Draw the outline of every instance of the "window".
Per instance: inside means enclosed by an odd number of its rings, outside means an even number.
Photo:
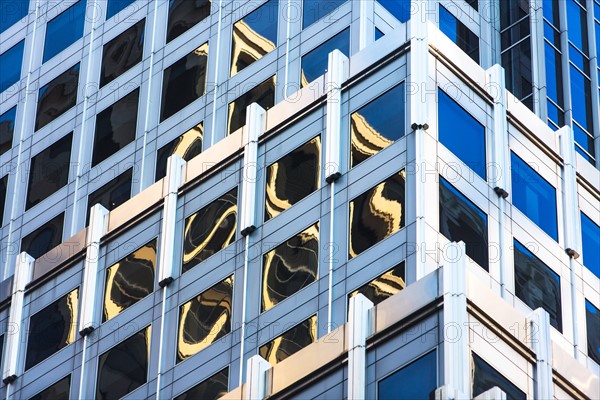
[[[478,0],[466,0],[466,1],[471,7],[477,11],[478,11]]]
[[[392,144],[396,140],[404,136],[405,130],[405,94],[404,83],[401,83],[351,114],[351,118],[350,122],[351,128],[351,168]]]
[[[67,9],[61,12],[47,23],[43,57],[43,62],[46,62],[78,40],[83,36],[85,20],[86,20],[86,0],[80,0]],[[59,5],[56,12],[62,10]]]
[[[586,300],[586,316],[587,338],[587,353],[590,358],[600,365],[600,335],[597,334],[600,332],[600,310]]]
[[[567,6],[566,8],[567,12],[567,21],[568,27],[567,32],[569,41],[586,54],[589,54],[587,22],[587,12],[574,0],[566,0]]]
[[[360,293],[376,305],[397,293],[401,290],[405,288],[405,263],[402,262],[393,268],[348,294],[348,300]]]
[[[100,356],[98,362],[98,372],[96,398],[98,400],[118,399],[133,391],[147,382],[147,377],[150,349],[151,327],[148,326],[115,346]]]
[[[320,162],[321,142],[319,135],[308,142],[302,145],[267,167],[266,184],[266,188],[265,221],[275,217],[312,193],[319,188],[321,163]]]
[[[17,109],[16,106],[3,113],[5,114],[0,115],[0,156],[11,149],[16,119],[16,113]]]
[[[106,276],[104,296],[103,318],[102,323],[116,316],[131,306],[144,298],[153,292],[154,288],[157,248],[157,239],[154,239],[149,242],[106,269]]]
[[[405,196],[405,171],[402,170],[350,201],[349,206],[350,215],[349,220],[350,225],[349,246],[349,259],[356,256],[402,228],[405,223],[405,212],[404,208]]]
[[[198,0],[194,1],[184,0],[170,0],[169,4],[169,8],[167,28],[167,43],[168,43],[210,15],[211,7],[211,0]]]
[[[259,349],[259,355],[273,365],[277,364],[312,343],[316,340],[316,329],[317,315],[313,316],[285,332],[282,335],[263,345]]]
[[[303,56],[301,60],[301,86],[304,87],[324,74],[328,68],[328,57],[329,53],[336,49],[342,52],[344,55],[349,56],[350,36],[350,29],[346,28],[341,32],[337,34]]]
[[[77,334],[76,330],[77,326],[78,302],[79,290],[77,288],[47,306],[35,314],[31,316],[27,340],[27,348],[25,366],[26,371],[73,342],[77,339]]]
[[[234,75],[272,51],[277,47],[277,37],[279,6],[279,0],[270,0],[238,21],[233,25],[231,62],[231,68],[230,75]],[[254,3],[248,3],[250,6]]]
[[[529,250],[515,239],[514,245],[515,295],[533,310],[541,307],[549,313],[550,319],[550,324],[558,330],[562,332],[561,302],[560,277],[540,260]]]
[[[507,400],[526,400],[527,395],[510,381],[498,372],[475,353],[471,353],[472,357],[471,363],[472,363],[473,374],[472,393],[473,398],[496,386],[500,388],[506,395]]]
[[[32,397],[30,400],[70,400],[70,387],[71,375],[69,375],[55,383],[41,392]]]
[[[106,18],[107,20],[118,13],[123,10],[130,5],[134,3],[135,0],[108,0]]]
[[[255,102],[264,109],[266,110],[274,106],[275,102],[275,76],[273,76],[244,94],[230,104],[228,110],[228,134],[231,134],[246,124],[246,114],[247,108],[250,104]]]
[[[588,217],[583,213],[581,213],[582,238],[583,264],[593,273],[600,278],[600,227],[596,224]]]
[[[437,387],[437,352],[434,350],[403,367],[389,376],[378,382],[378,400],[403,400],[426,399],[433,398],[432,393]]]
[[[64,220],[64,212],[63,212],[24,237],[21,242],[21,251],[26,252],[35,259],[40,257],[58,245],[62,242],[62,235]]]
[[[193,158],[201,153],[203,140],[203,122],[199,123],[199,124],[173,140],[159,149],[157,155],[157,163],[156,167],[155,182],[166,176],[168,158],[172,155],[177,155],[181,157],[186,161],[189,161]]]
[[[92,167],[97,165],[127,145],[135,140],[137,121],[137,115],[140,89],[138,88],[133,91],[99,113],[96,118],[96,122],[92,160]]]
[[[465,242],[466,248],[466,254],[474,261],[487,271],[489,270],[488,241],[487,215],[455,188],[444,179],[440,177],[439,192],[439,225],[440,232],[451,241],[457,242],[461,241]]]
[[[208,42],[207,42],[164,70],[160,120],[163,121],[204,95],[205,91],[207,62],[208,54]]]
[[[100,87],[104,86],[127,71],[134,66],[142,61],[144,40],[145,18],[138,22],[104,45],[103,50],[100,78]]]
[[[303,29],[304,29],[313,23],[328,15],[327,22],[330,23],[338,18],[334,12],[339,6],[346,2],[346,0],[323,0],[319,1],[309,0],[303,0]]]
[[[73,133],[71,132],[36,155],[32,157],[30,166],[26,204],[26,211],[48,197],[62,188],[68,183],[70,164],[70,159]]]
[[[236,187],[185,219],[184,235],[183,262],[182,269],[185,272],[229,245],[235,241],[236,228],[237,222],[237,205],[238,189]]]
[[[375,28],[375,41],[379,40],[380,38],[384,36],[384,33],[380,30],[377,28]]]
[[[229,369],[228,367],[217,373],[185,392],[177,396],[174,400],[196,400],[200,399],[205,400],[216,400],[228,392],[228,383]]]
[[[24,51],[24,47],[25,41],[23,40],[1,54],[0,55],[0,93],[7,89],[19,81],[21,76],[22,62]]]
[[[410,19],[411,11],[411,0],[376,0],[397,19],[403,23]]]
[[[3,219],[4,214],[7,194],[8,184],[8,175],[3,176],[5,177],[0,178],[0,226],[1,228],[4,224],[4,217]]]
[[[192,356],[229,333],[231,329],[231,323],[233,288],[234,277],[233,275],[180,306],[176,361],[178,363]]]
[[[511,152],[511,168],[512,204],[556,241],[558,241],[557,220],[557,203],[555,189],[531,167],[513,152]]]
[[[2,15],[2,18],[0,18],[0,33],[4,32],[7,29],[22,19],[27,15],[29,6],[29,0],[4,0],[0,2],[0,15]]]
[[[48,83],[39,90],[35,127],[36,131],[40,129],[57,118],[68,110],[75,106],[77,99],[80,64],[78,63]]]
[[[88,225],[90,208],[99,203],[109,211],[112,211],[125,202],[130,199],[132,186],[132,174],[133,170],[132,168],[110,181],[102,187],[91,193],[88,197],[88,202],[86,212],[86,225]]]
[[[477,63],[479,63],[479,38],[452,14],[447,9],[440,5],[439,9],[440,17],[439,26],[440,24],[440,30],[447,36],[462,50]]]

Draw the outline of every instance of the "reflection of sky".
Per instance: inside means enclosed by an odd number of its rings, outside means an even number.
[[[401,22],[406,22],[410,18],[411,6],[411,0],[377,0],[378,4],[379,3],[391,13],[395,17]]]
[[[325,73],[328,63],[328,54],[336,49],[340,50],[344,55],[349,56],[349,49],[350,35],[349,28],[347,28],[331,38],[302,57],[301,65],[302,73],[302,86],[306,85]]]
[[[22,61],[24,50],[24,39],[0,55],[0,93],[18,81],[20,78],[22,66]]]
[[[331,23],[340,17],[331,12],[335,10],[348,0],[304,0],[302,5],[303,9],[303,28],[307,27],[316,21],[331,13],[330,17],[327,21]]]
[[[78,2],[51,20],[47,24],[43,58],[43,62],[47,61],[75,42],[83,36],[84,26],[86,14],[86,0],[79,0]]]
[[[583,264],[597,276],[600,277],[600,226],[597,225],[589,218],[585,214],[581,213],[582,236],[583,252]]]
[[[278,42],[277,41],[278,4],[278,0],[271,0],[266,3],[242,19],[243,23],[245,24],[257,34],[274,43]]]

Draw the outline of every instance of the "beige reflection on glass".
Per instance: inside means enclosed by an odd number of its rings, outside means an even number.
[[[233,25],[233,30],[231,76],[233,76],[245,67],[251,64],[261,58],[268,53],[276,48],[275,43],[256,32],[242,19]]]
[[[66,295],[66,303],[68,316],[65,319],[65,321],[70,321],[67,337],[65,344],[67,345],[72,343],[76,341],[77,327],[78,306],[79,292],[79,287]]]
[[[189,161],[188,152],[193,148],[202,147],[203,133],[203,122],[192,128],[180,136],[171,154],[173,155],[175,154],[180,156],[185,160]]]
[[[360,111],[358,111],[351,114],[351,168],[355,166],[360,162],[375,154],[393,143],[393,141],[383,136],[372,127],[360,113]]]
[[[395,268],[384,273],[371,281],[362,287],[350,293],[348,297],[350,298],[355,296],[360,293],[364,295],[376,305],[377,304],[386,298],[390,297],[406,287],[405,282],[403,277],[397,274],[397,269]]]
[[[308,345],[314,342],[316,338],[317,322],[317,315],[313,316],[279,336],[259,348],[259,355],[273,365],[284,360]]]

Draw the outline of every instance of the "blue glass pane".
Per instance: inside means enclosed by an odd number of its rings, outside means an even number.
[[[557,223],[557,208],[555,188],[546,181],[532,168],[520,158],[511,152],[512,201],[514,206],[522,212],[550,236],[558,242]]]
[[[47,24],[43,58],[44,63],[62,51],[82,37],[85,23],[86,5],[86,0],[81,0],[67,9],[51,20]]]
[[[596,224],[587,216],[581,212],[582,241],[583,259],[583,264],[598,277],[600,277],[600,227]]]
[[[545,57],[547,92],[547,96],[553,100],[557,104],[563,107],[562,75],[562,70],[560,60],[561,60],[561,56],[549,43],[545,42]]]
[[[485,180],[486,176],[485,133],[485,127],[481,124],[459,105],[449,96],[441,90],[439,90],[438,119],[438,129],[439,141],[443,144],[481,177]]]
[[[397,19],[403,23],[410,19],[411,7],[411,0],[376,0]]]
[[[313,0],[303,0],[303,29],[327,15],[329,15],[328,22],[332,22],[337,19],[336,15],[332,12],[338,8],[342,4],[346,2],[346,0],[321,0],[317,1]]]
[[[11,149],[14,130],[16,118],[16,113],[17,109],[16,106],[3,113],[5,114],[0,115],[0,155]]]
[[[598,364],[600,365],[600,311],[596,307],[586,300],[586,324],[587,328],[588,356]]]
[[[0,3],[0,33],[1,33],[19,21],[26,16],[28,12],[29,2],[28,0],[2,0]]]
[[[107,20],[116,14],[124,9],[135,1],[136,0],[108,0],[107,10],[106,17]]]
[[[591,131],[592,127],[592,111],[591,88],[590,80],[581,73],[578,69],[571,65],[570,68],[570,73],[573,117],[582,127],[588,131]]]
[[[560,27],[559,20],[559,5],[557,0],[543,0],[543,16],[552,24],[556,27]]]
[[[301,62],[301,82],[302,88],[317,78],[325,73],[328,65],[328,54],[336,49],[340,50],[344,55],[348,56],[349,52],[350,32],[348,27],[346,29],[336,35],[325,42],[302,57]]]
[[[20,79],[24,47],[24,40],[23,40],[0,55],[0,93],[12,86]]]
[[[526,400],[527,398],[526,394],[522,391],[513,383],[497,371],[490,365],[475,353],[472,353],[473,376],[472,391],[473,397],[476,397],[495,386],[499,387],[506,395],[507,400]]]
[[[588,41],[587,36],[587,30],[586,11],[582,8],[573,0],[567,0],[567,21],[568,27],[567,31],[569,40],[587,55],[589,55]]]
[[[384,33],[377,28],[375,28],[375,41],[376,41],[385,35],[384,34]]]
[[[578,145],[582,148],[593,157],[595,157],[594,139],[580,127],[578,125],[575,121],[572,125],[574,135],[574,139],[577,145]]]
[[[378,387],[378,400],[402,400],[429,399],[431,393],[437,388],[437,368],[436,351],[433,351],[413,362],[379,382]]]
[[[440,19],[439,23],[441,31],[447,36],[464,51],[475,61],[479,63],[479,38],[446,9],[440,5],[439,9]]]

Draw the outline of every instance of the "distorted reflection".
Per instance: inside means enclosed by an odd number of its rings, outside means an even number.
[[[90,194],[88,197],[87,213],[86,220],[86,227],[89,223],[89,211],[92,206],[99,203],[109,211],[113,210],[131,198],[132,179],[133,168],[127,169],[127,171],[113,179],[103,186]]]
[[[524,400],[527,398],[526,394],[522,391],[510,381],[502,375],[475,353],[471,353],[472,357],[471,361],[473,374],[472,396],[475,397],[496,386],[500,388],[506,395],[506,400]]]
[[[201,153],[203,140],[203,122],[199,123],[199,124],[173,140],[159,149],[157,155],[157,164],[155,178],[155,182],[166,176],[167,161],[170,156],[175,154],[187,161],[189,161],[196,156]]]
[[[184,235],[183,264],[182,269],[185,272],[224,248],[233,243],[235,239],[237,220],[237,201],[238,191],[236,187],[190,216],[185,220]]]
[[[316,338],[317,320],[317,316],[314,315],[301,323],[290,329],[271,341],[263,345],[259,349],[259,355],[273,365],[284,360],[298,351],[314,342]]]
[[[349,258],[352,258],[379,242],[400,229],[404,226],[405,216],[404,204],[405,200],[405,171],[402,170],[349,202],[350,218]]]
[[[180,306],[180,313],[178,334],[177,363],[197,353],[230,332],[231,328],[231,322],[233,287],[234,278],[233,275]]]
[[[126,30],[104,45],[103,49],[102,62],[100,77],[100,87],[104,86],[137,64],[142,61],[144,40],[145,20],[144,18]]]
[[[106,270],[106,278],[104,304],[103,322],[109,320],[148,295],[153,292],[157,249],[157,238],[153,240],[133,252]]]
[[[274,106],[275,98],[275,87],[276,77],[274,75],[249,91],[242,95],[237,99],[229,104],[228,113],[228,135],[245,125],[246,121],[246,114],[247,108],[250,104],[255,102],[261,107],[266,110]]]
[[[306,54],[301,59],[301,87],[304,87],[315,80],[320,76],[324,74],[328,67],[328,61],[329,53],[336,49],[341,51],[345,56],[349,57],[350,33],[350,29],[346,28],[341,32],[337,34]]]
[[[62,242],[62,238],[64,223],[64,212],[55,217],[24,237],[21,242],[21,251],[24,251],[36,259],[40,257],[58,245]]]
[[[35,126],[36,131],[40,129],[57,118],[76,104],[78,89],[78,83],[80,64],[78,63],[70,68],[47,84],[40,89],[38,99]]]
[[[262,311],[266,311],[316,280],[318,272],[319,228],[318,222],[297,234],[264,255],[263,260],[262,305]]]
[[[272,164],[267,168],[266,187],[265,221],[275,217],[318,189],[320,180],[320,161],[321,143],[320,136],[318,136],[299,147]]]
[[[196,0],[192,1],[188,0],[169,0],[169,10],[167,28],[167,43],[168,43],[191,28],[195,25],[209,16],[211,9],[211,0]]]
[[[71,375],[69,375],[64,378],[30,398],[30,400],[69,400],[70,396],[70,385]]]
[[[360,293],[376,305],[397,293],[401,290],[405,288],[405,266],[404,261],[397,265],[397,266],[362,286],[348,295],[349,299]]]
[[[174,400],[216,400],[228,392],[228,383],[229,369],[228,367],[215,374],[189,390],[177,396]]]
[[[401,83],[374,100],[351,114],[351,168],[370,157],[391,144],[396,140],[404,136],[405,128],[405,112],[404,83]]]
[[[15,106],[0,115],[0,156],[12,148],[13,137],[16,119],[16,114],[17,108]]]

